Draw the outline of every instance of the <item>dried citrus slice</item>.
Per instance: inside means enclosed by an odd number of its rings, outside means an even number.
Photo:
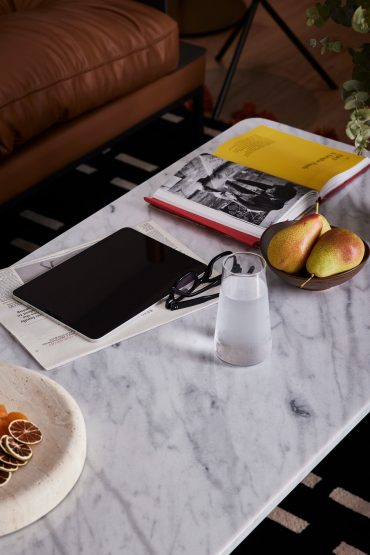
[[[2,416],[1,413],[1,404],[0,406],[0,437],[3,435],[8,435],[8,427],[9,425],[12,421],[21,419],[24,420],[28,420],[28,417],[22,413],[13,411]]]
[[[5,435],[3,435],[0,439],[0,459],[4,461],[4,462],[16,464],[18,466],[23,466],[27,464],[28,463],[28,459],[24,461],[19,460],[13,457],[11,453],[9,453],[6,447],[5,442],[5,441],[7,437],[11,438],[11,436]]]
[[[12,437],[21,443],[29,445],[37,444],[42,440],[42,436],[41,431],[36,425],[31,422],[27,420],[22,419],[12,420],[9,425],[8,430]]]
[[[19,461],[10,455],[3,453],[5,452],[0,451],[0,463],[4,462],[2,463],[10,464],[18,468],[18,466],[25,464],[23,463],[20,461]]]
[[[0,487],[4,486],[10,479],[12,474],[10,474],[12,473],[5,470],[0,469]]]
[[[7,414],[7,410],[4,404],[0,404],[0,417],[8,415]]]
[[[0,461],[0,470],[5,470],[9,472],[15,472],[18,468],[18,466],[15,466],[11,464],[8,464],[2,461]]]
[[[0,447],[2,450],[4,454],[9,454],[6,448],[5,441],[6,437],[8,437],[7,435],[2,435],[0,439]],[[10,437],[12,436],[8,436]]]
[[[8,464],[12,464],[12,465],[17,467],[17,468],[25,466],[29,462],[28,460],[24,461],[21,461],[16,459],[10,455],[8,455],[11,460],[7,461],[7,460],[0,459],[0,465],[1,463],[1,462],[5,462]]]
[[[25,466],[28,462],[28,460],[24,461],[21,461],[16,459],[12,456],[0,450],[0,462],[4,462],[8,464],[11,464],[17,467],[21,466]]]
[[[18,460],[22,461],[29,460],[32,455],[32,451],[30,445],[20,443],[10,436],[6,436],[4,441],[7,452],[11,455]]]

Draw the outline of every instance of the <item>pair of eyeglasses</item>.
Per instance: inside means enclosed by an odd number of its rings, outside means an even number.
[[[212,277],[214,266],[217,261],[224,257],[232,254],[232,251],[225,251],[214,257],[209,263],[204,271],[200,273],[193,272],[189,272],[179,277],[171,288],[165,303],[166,308],[170,310],[175,310],[192,306],[203,303],[207,301],[218,297],[219,293],[207,295],[197,296],[218,285],[221,283],[221,274]]]

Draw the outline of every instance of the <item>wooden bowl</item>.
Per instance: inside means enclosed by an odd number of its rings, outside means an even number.
[[[265,259],[267,264],[272,271],[289,284],[299,288],[310,276],[306,270],[302,270],[299,274],[289,274],[273,267],[269,262],[267,256],[267,250],[270,241],[275,234],[282,229],[292,224],[292,222],[283,222],[274,224],[267,228],[262,235],[260,241],[260,249],[262,254]],[[328,289],[335,286],[343,283],[355,276],[363,267],[369,257],[370,250],[366,242],[363,240],[365,248],[364,256],[362,262],[354,268],[325,278],[314,277],[304,285],[303,289],[316,291]]]

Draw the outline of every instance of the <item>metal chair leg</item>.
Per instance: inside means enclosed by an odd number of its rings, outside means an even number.
[[[203,87],[198,88],[193,97],[193,112],[194,134],[194,148],[199,147],[204,141],[203,137],[204,129],[203,106],[203,98],[204,94],[203,91]]]
[[[227,94],[239,60],[242,51],[255,15],[260,0],[253,0],[247,11],[247,17],[243,18],[243,27],[237,44],[228,70],[220,92],[211,118],[215,119],[219,116]]]
[[[220,61],[239,33],[240,35],[228,70],[217,100],[212,116],[213,120],[217,118],[221,111],[230,86],[242,51],[257,9],[259,2],[302,54],[311,65],[319,74],[331,89],[336,90],[338,86],[317,61],[279,15],[271,6],[267,0],[252,0],[243,17],[229,36],[217,55],[215,60]]]
[[[330,88],[334,90],[338,88],[337,85],[325,71],[322,67],[292,31],[284,21],[266,0],[260,0],[262,5],[268,13],[302,54],[323,79]]]

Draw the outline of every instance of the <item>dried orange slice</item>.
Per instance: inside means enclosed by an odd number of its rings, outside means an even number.
[[[0,487],[4,486],[10,479],[12,474],[10,474],[12,473],[5,470],[1,469],[0,470]]]
[[[5,441],[7,437],[11,438],[11,436],[5,435],[3,435],[0,439],[0,461],[4,462],[8,464],[12,463],[18,467],[19,466],[24,464],[26,464],[12,456],[7,450],[5,443]]]
[[[11,422],[18,419],[28,420],[28,417],[24,414],[23,413],[14,411],[7,413],[4,405],[0,405],[0,437],[3,435],[7,435],[8,433],[8,427]],[[3,415],[2,407],[4,408],[5,412]]]
[[[22,419],[12,420],[9,425],[8,430],[11,436],[19,442],[23,444],[31,445],[39,443],[42,439],[41,431],[36,425],[31,422],[27,420]]]
[[[0,450],[0,461],[4,462],[8,464],[12,464],[17,467],[21,466],[25,466],[28,462],[28,460],[24,461],[21,461],[15,458],[9,454],[4,452],[5,451]]]
[[[4,463],[13,465],[15,467],[21,466],[26,463],[22,463],[21,461],[19,461],[10,455],[3,453],[5,452],[0,451],[0,463]]]
[[[26,444],[20,443],[11,436],[6,436],[4,441],[7,452],[12,456],[18,460],[23,461],[29,460],[32,455],[32,450],[30,446]],[[3,442],[3,437],[1,441]]]
[[[18,466],[15,466],[11,464],[8,464],[2,461],[0,461],[0,470],[5,470],[9,472],[15,472],[18,468]]]
[[[6,435],[2,435],[0,439],[0,450],[1,448],[4,454],[9,454],[7,450],[5,445],[5,441],[6,437],[9,437]]]
[[[0,405],[0,417],[6,416],[8,414],[5,405],[1,404]]]

